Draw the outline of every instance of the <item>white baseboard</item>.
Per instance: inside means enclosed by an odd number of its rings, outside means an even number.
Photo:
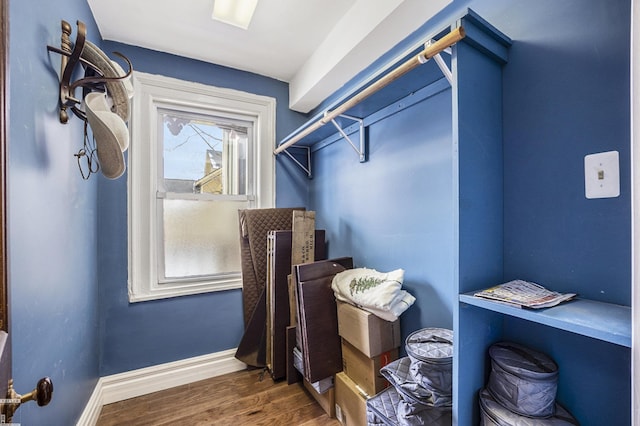
[[[99,379],[81,417],[76,426],[94,426],[97,422],[102,406],[108,404],[190,383],[245,369],[246,365],[234,357],[236,348],[229,350],[149,367],[103,377]]]
[[[76,426],[96,426],[103,404],[102,401],[102,388],[101,383],[99,379],[89,400],[80,418],[76,424]]]

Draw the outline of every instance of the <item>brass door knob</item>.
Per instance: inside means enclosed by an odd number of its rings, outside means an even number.
[[[34,390],[24,395],[17,394],[13,387],[13,379],[9,379],[6,402],[0,405],[0,411],[5,417],[5,422],[10,422],[15,412],[21,404],[32,400],[37,402],[38,406],[45,406],[51,401],[53,394],[53,383],[49,377],[45,377],[39,380]]]
[[[53,392],[53,383],[49,377],[44,377],[38,381],[35,389],[29,393],[24,395],[20,396],[21,404],[28,401],[35,400],[38,406],[45,406],[51,401]]]

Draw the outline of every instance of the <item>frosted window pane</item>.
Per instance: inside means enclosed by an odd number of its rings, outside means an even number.
[[[248,201],[232,201],[170,200],[162,200],[164,213],[164,253],[165,267],[164,274],[166,278],[190,277],[197,276],[236,273],[240,272],[240,255],[238,227],[238,210],[250,207]]]

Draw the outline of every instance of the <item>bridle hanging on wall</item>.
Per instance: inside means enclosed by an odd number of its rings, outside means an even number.
[[[114,179],[122,175],[124,171],[124,152],[128,146],[128,131],[123,131],[129,118],[130,100],[132,96],[132,90],[126,86],[133,70],[130,60],[125,56],[117,52],[113,52],[127,63],[128,68],[126,72],[86,38],[86,27],[83,22],[77,21],[77,30],[75,43],[71,41],[72,28],[68,22],[61,20],[61,48],[47,46],[47,50],[61,55],[59,93],[59,121],[64,124],[68,123],[70,116],[68,109],[85,122],[84,147],[76,154],[82,177],[86,179],[100,169],[107,178]],[[96,92],[105,93],[108,108],[104,109],[101,102],[92,102],[101,108],[91,114],[87,113],[89,106],[85,101],[83,110],[81,106],[88,95]],[[96,148],[87,143],[88,137],[86,133],[87,123],[91,127]],[[85,70],[82,78],[72,81],[73,76],[77,74],[78,64]],[[89,167],[86,172],[82,170],[81,161],[85,157]],[[114,147],[121,150],[122,155],[113,155]],[[78,99],[76,92],[78,88],[82,88],[82,95]],[[101,167],[96,166],[94,157],[96,153]]]

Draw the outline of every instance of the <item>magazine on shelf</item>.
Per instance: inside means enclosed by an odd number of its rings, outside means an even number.
[[[508,304],[514,306],[535,309],[545,308],[555,306],[576,296],[576,293],[560,293],[551,291],[540,285],[535,283],[521,280],[515,280],[476,292],[473,296]]]

